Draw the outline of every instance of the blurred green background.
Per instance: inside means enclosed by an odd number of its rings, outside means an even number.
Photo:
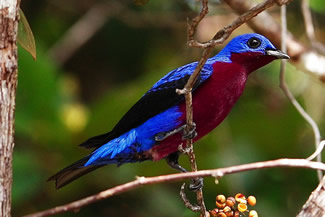
[[[188,62],[195,61],[200,57],[200,50],[186,47],[186,18],[194,16],[200,8],[197,2],[189,0],[113,1],[78,0],[25,0],[20,3],[33,31],[37,47],[37,58],[36,62],[24,49],[19,48],[19,80],[16,110],[16,144],[14,154],[13,216],[20,216],[76,200],[132,180],[137,176],[151,176],[174,173],[164,161],[127,164],[117,168],[114,164],[100,169],[59,190],[54,189],[54,183],[46,182],[47,178],[59,170],[90,152],[76,146],[91,136],[109,131],[129,108],[161,77],[169,71]],[[225,121],[216,130],[194,145],[199,169],[208,169],[286,157],[305,158],[314,151],[312,131],[285,97],[279,88],[279,62],[275,62],[251,75],[244,94]],[[214,178],[206,178],[204,190],[206,206],[210,209],[215,208],[215,196],[220,193],[230,196],[239,192],[257,197],[258,202],[255,208],[261,216],[289,217],[296,214],[317,184],[316,171],[300,169],[268,169],[225,176],[216,186]],[[58,216],[130,216],[135,217],[200,216],[187,210],[178,196],[181,182],[147,186],[116,196],[88,206],[75,213],[66,213]],[[298,99],[319,124],[321,131],[325,131],[324,112],[324,84],[289,65],[287,72],[287,79],[290,87]],[[207,40],[221,27],[236,18],[229,8],[216,1],[211,1],[209,17],[201,24],[197,36],[201,40]],[[307,44],[300,7],[300,1],[293,1],[288,7],[288,25],[292,33]],[[325,42],[324,23],[319,22],[325,18],[325,2],[314,0],[311,5],[318,39]],[[233,36],[252,31],[245,25],[234,32]],[[275,18],[279,19],[279,9],[275,7],[269,11]],[[180,163],[189,167],[187,159],[183,156]]]

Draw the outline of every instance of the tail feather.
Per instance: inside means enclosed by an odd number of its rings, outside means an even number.
[[[89,160],[90,156],[88,156],[84,158],[63,169],[54,175],[49,178],[48,181],[55,181],[56,187],[58,189],[68,184],[78,178],[89,173],[90,172],[99,168],[100,167],[105,166],[103,165],[93,165],[85,167],[84,164]]]

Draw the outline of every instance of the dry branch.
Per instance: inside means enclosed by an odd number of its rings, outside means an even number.
[[[192,95],[192,89],[195,82],[191,83],[188,81],[183,90],[182,94],[185,94],[186,110],[186,125],[185,132],[188,133],[194,128],[193,118]],[[188,37],[188,41],[194,40],[194,36],[197,29],[197,27],[202,20],[208,13],[208,0],[201,0],[202,8],[200,14],[194,18],[193,18],[191,22],[188,22],[188,27],[187,31]],[[197,167],[195,154],[193,148],[193,139],[187,139],[186,144],[186,151],[184,152],[188,157],[190,162],[191,168],[193,172],[197,171]],[[201,215],[205,217],[207,214],[206,208],[204,200],[203,193],[202,189],[198,189],[196,192],[196,196],[198,204],[200,208]],[[187,201],[185,194],[183,190],[184,186],[183,183],[180,193],[182,199],[186,207],[192,209],[190,210],[195,211],[198,209],[194,209],[195,206],[191,205],[189,201]],[[199,74],[205,62],[205,60],[200,70],[198,70],[197,75]],[[194,78],[193,73],[189,79],[190,80]],[[180,90],[176,90],[176,92],[178,91]]]
[[[325,164],[317,162],[314,162],[303,159],[279,159],[275,160],[245,164],[223,168],[216,169],[210,170],[204,170],[193,172],[181,173],[151,177],[137,177],[137,179],[131,182],[120,185],[91,196],[85,198],[65,205],[59,206],[40,212],[24,216],[22,217],[42,217],[52,215],[69,211],[78,210],[82,207],[98,201],[135,189],[141,186],[161,183],[172,182],[178,181],[186,179],[193,179],[199,177],[213,177],[218,179],[228,174],[232,174],[247,171],[261,169],[281,167],[303,168],[316,169],[325,171]]]
[[[323,178],[316,189],[314,190],[307,201],[302,208],[302,209],[298,214],[296,217],[321,217],[325,216],[325,177],[323,177]]]

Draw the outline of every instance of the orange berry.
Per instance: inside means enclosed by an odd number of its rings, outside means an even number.
[[[256,198],[253,196],[249,196],[247,199],[248,204],[252,206],[255,206],[256,204]]]
[[[258,213],[254,210],[251,210],[249,213],[249,217],[258,217]]]
[[[224,211],[226,213],[231,211],[231,208],[229,206],[225,206],[223,209],[223,213]]]
[[[240,193],[239,193],[235,195],[235,199],[238,203],[242,203],[246,204],[247,203],[245,195],[244,195]]]
[[[217,195],[216,200],[217,202],[221,203],[225,203],[226,201],[226,197],[223,195]]]
[[[227,217],[225,213],[223,212],[219,212],[217,216],[218,217]]]
[[[223,211],[226,215],[228,217],[232,217],[233,215],[233,211],[232,210],[229,206],[225,206],[225,209],[224,207]]]
[[[234,216],[234,212],[232,211],[226,213],[227,217],[233,217]]]
[[[217,217],[218,211],[220,211],[216,208],[210,211],[209,212],[212,217]]]
[[[230,207],[233,207],[234,206],[236,202],[234,197],[228,197],[226,201],[226,205]]]
[[[236,201],[239,197],[240,198],[246,199],[245,195],[241,193],[237,193],[235,196]]]
[[[235,211],[234,216],[235,217],[240,217],[240,213],[237,211]]]
[[[239,203],[237,209],[239,210],[237,211],[243,212],[247,211],[247,205],[243,203]]]
[[[217,208],[223,209],[226,205],[225,203],[219,203],[217,200],[216,203]]]

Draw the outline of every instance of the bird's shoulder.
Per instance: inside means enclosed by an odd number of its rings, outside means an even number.
[[[181,85],[185,85],[190,76],[194,71],[197,66],[198,62],[194,62],[180,67],[171,71],[154,84],[150,90],[147,93],[155,92],[160,91],[166,89],[173,88],[177,87]],[[199,80],[198,78],[198,83],[202,83],[203,82],[208,78],[210,77],[213,72],[212,61],[208,61],[203,67],[200,73]]]

